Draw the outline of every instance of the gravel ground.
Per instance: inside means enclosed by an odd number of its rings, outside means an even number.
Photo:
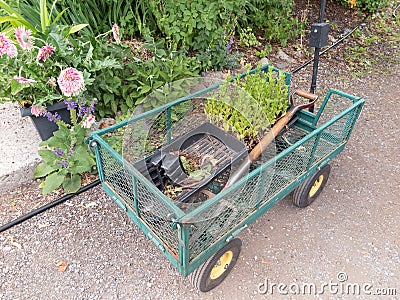
[[[322,60],[318,93],[325,93],[328,87],[339,89],[366,99],[366,105],[345,151],[331,163],[332,171],[327,185],[317,201],[304,210],[292,206],[290,196],[284,199],[239,235],[243,242],[242,252],[233,271],[223,283],[211,292],[203,294],[193,288],[116,205],[97,187],[21,224],[0,234],[0,299],[254,299],[264,299],[268,297],[279,299],[309,299],[310,295],[283,295],[276,290],[279,283],[295,288],[304,284],[315,284],[320,290],[323,283],[338,283],[339,292],[325,292],[314,297],[322,299],[376,299],[378,293],[396,289],[397,295],[380,297],[384,299],[400,299],[400,226],[398,221],[400,217],[400,190],[399,141],[400,101],[399,95],[400,67],[395,65],[389,74],[386,69],[354,80],[342,68],[335,68],[335,61]],[[52,200],[55,196],[42,197],[36,181],[0,195],[0,224],[4,224],[18,216]],[[368,289],[374,296],[367,295],[361,290],[361,295],[353,295],[339,290],[347,284],[363,286],[368,283],[372,288]],[[293,85],[307,89],[310,81],[310,67],[293,77]],[[261,293],[267,282],[269,288],[266,294]]]

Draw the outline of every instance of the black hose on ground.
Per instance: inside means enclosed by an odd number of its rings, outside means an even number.
[[[0,233],[33,217],[45,211],[66,201],[77,195],[78,195],[100,184],[100,180],[98,179],[80,188],[77,192],[65,195],[64,196],[53,201],[32,211],[31,212],[16,219],[0,227]]]
[[[342,42],[348,37],[355,31],[362,26],[370,15],[371,14],[367,14],[359,24],[354,28],[346,34],[340,39],[330,46],[319,53],[319,57],[320,56],[324,54],[330,50],[335,47]],[[310,60],[292,70],[291,72],[292,74],[296,73],[314,61],[314,59],[310,59]]]

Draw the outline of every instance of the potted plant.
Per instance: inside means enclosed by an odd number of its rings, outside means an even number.
[[[1,69],[0,82],[2,86],[0,93],[0,102],[8,101],[17,102],[21,108],[22,116],[31,116],[34,124],[43,140],[49,138],[57,127],[42,108],[43,107],[55,117],[60,118],[69,123],[69,114],[62,100],[66,97],[78,95],[85,88],[85,83],[83,73],[75,68],[69,66],[67,57],[72,54],[72,49],[68,50],[68,37],[70,33],[65,27],[60,30],[56,26],[51,26],[43,33],[33,36],[31,31],[22,26],[15,29],[12,37],[0,32],[0,55]]]

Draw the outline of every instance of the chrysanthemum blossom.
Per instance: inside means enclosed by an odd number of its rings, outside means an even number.
[[[31,30],[27,30],[23,27],[18,27],[15,31],[15,36],[22,49],[26,50],[30,50],[33,46],[33,41],[31,35]]]
[[[46,61],[47,58],[51,56],[54,52],[55,48],[53,46],[49,45],[45,45],[39,49],[37,57],[37,61]]]
[[[84,88],[84,80],[82,72],[79,71],[72,67],[69,67],[64,70],[62,70],[59,76],[57,81],[60,88],[64,96],[77,96]]]
[[[29,79],[22,77],[18,76],[14,76],[14,78],[12,78],[18,82],[18,83],[23,84],[35,83],[36,81],[33,79]]]
[[[18,52],[16,47],[12,41],[5,35],[1,33],[0,34],[0,57],[6,54],[10,57],[12,58],[16,56],[17,56]]]
[[[121,42],[120,38],[119,29],[118,25],[115,22],[112,27],[112,31],[114,39],[117,43],[120,43]]]
[[[45,108],[42,106],[31,106],[31,114],[37,117],[42,115],[43,112],[45,112]]]

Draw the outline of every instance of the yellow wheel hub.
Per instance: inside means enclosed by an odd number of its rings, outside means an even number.
[[[214,280],[221,276],[228,268],[232,260],[233,256],[233,252],[231,251],[227,251],[221,256],[211,271],[210,276],[211,279]]]
[[[321,174],[318,179],[314,182],[314,184],[311,188],[309,193],[309,197],[312,197],[317,193],[321,186],[323,182],[324,178],[323,174],[322,176]]]

